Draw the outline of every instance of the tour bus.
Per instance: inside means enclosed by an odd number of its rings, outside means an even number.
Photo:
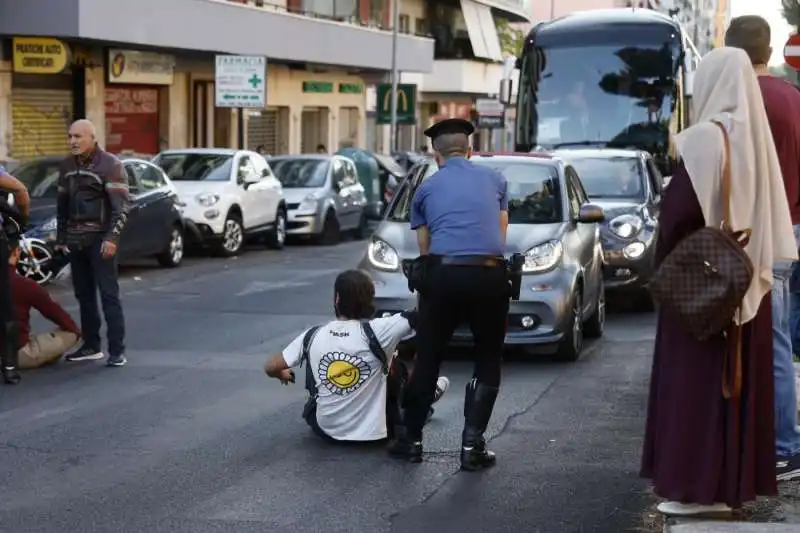
[[[515,150],[523,152],[581,147],[609,147],[642,149],[651,153],[664,176],[671,176],[675,159],[671,157],[669,137],[689,126],[689,103],[693,73],[699,60],[696,48],[677,21],[661,13],[646,9],[621,8],[578,12],[536,25],[527,36],[521,56],[515,62],[520,71],[516,113]],[[501,88],[501,93],[510,94],[509,88]]]

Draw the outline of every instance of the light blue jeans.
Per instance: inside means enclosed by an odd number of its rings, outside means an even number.
[[[773,268],[772,307],[774,375],[775,383],[775,406],[776,452],[779,457],[787,457],[800,453],[800,429],[797,425],[797,395],[795,371],[793,361],[792,338],[790,324],[790,317],[792,305],[789,284],[793,265],[788,262],[774,264]],[[796,225],[795,230],[796,241],[800,230]]]

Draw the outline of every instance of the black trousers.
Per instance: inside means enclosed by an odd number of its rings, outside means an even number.
[[[474,339],[475,357],[474,376],[479,383],[498,388],[501,378],[502,352],[504,343],[509,305],[508,284],[504,266],[489,267],[435,264],[431,266],[419,302],[419,318],[416,332],[417,358],[414,373],[405,396],[405,418],[410,437],[416,439],[420,438],[426,416],[434,398],[436,382],[439,375],[441,363],[456,328],[461,324],[469,325]]]
[[[125,350],[124,342],[125,330],[124,317],[120,299],[116,256],[105,260],[101,255],[102,237],[98,236],[81,247],[70,247],[70,260],[74,292],[80,306],[81,328],[85,345],[99,351],[101,347],[100,329],[101,325],[97,297],[98,289],[107,326],[108,346],[110,356],[122,355]]]

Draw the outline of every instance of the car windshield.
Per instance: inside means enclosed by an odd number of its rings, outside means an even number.
[[[231,173],[233,156],[226,154],[194,153],[168,153],[158,155],[152,162],[161,167],[170,179],[174,181],[229,181]]]
[[[328,170],[330,164],[328,160],[320,159],[286,158],[272,158],[269,162],[273,172],[282,184],[284,188],[319,188],[324,186],[326,181]]]
[[[509,224],[541,224],[562,222],[561,189],[555,168],[536,161],[532,158],[526,158],[499,160],[491,157],[477,157],[470,160],[477,165],[490,167],[498,171],[506,178],[508,185],[509,213]],[[414,190],[408,179],[386,218],[398,222],[408,222]],[[427,164],[423,181],[439,170],[435,164]]]
[[[23,183],[29,191],[29,195],[33,198],[56,198],[59,172],[60,160],[35,160],[19,166],[10,173]]]
[[[577,171],[586,193],[589,198],[634,198],[639,199],[643,197],[643,178],[639,158],[627,157],[580,157],[569,161]]]

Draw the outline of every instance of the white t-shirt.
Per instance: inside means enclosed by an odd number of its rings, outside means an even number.
[[[317,421],[321,429],[333,439],[346,441],[372,441],[387,438],[386,401],[387,387],[381,361],[371,353],[368,340],[358,320],[342,321],[337,320],[320,327],[316,333],[309,349],[309,361],[318,388],[317,411]],[[369,322],[390,363],[398,343],[414,333],[407,319],[399,313],[389,317],[373,319]],[[282,353],[288,367],[293,368],[301,363],[303,339],[308,329],[291,342]],[[297,376],[297,383],[305,383],[305,368]]]

